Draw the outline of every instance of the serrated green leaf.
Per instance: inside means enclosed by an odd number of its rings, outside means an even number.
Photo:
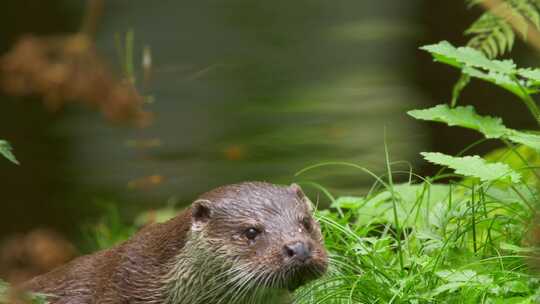
[[[450,126],[458,126],[475,130],[481,132],[487,138],[493,138],[506,139],[516,143],[524,145],[534,149],[540,152],[540,134],[528,133],[508,128],[504,125],[502,119],[495,117],[478,115],[472,106],[460,106],[452,108],[445,104],[441,104],[431,108],[418,110],[412,110],[407,113],[416,119],[430,121],[443,122]]]
[[[4,140],[0,140],[0,154],[12,162],[16,164],[20,164],[19,163],[15,157],[12,152],[12,148],[10,144],[6,141]]]
[[[536,87],[529,84],[539,85],[538,79],[540,76],[534,70],[526,69],[518,69],[512,60],[496,60],[488,58],[486,55],[495,57],[506,48],[510,48],[512,41],[506,39],[504,42],[496,42],[505,36],[501,31],[496,34],[484,39],[480,47],[484,52],[468,47],[455,47],[446,41],[439,42],[438,44],[429,45],[421,47],[421,49],[430,52],[435,60],[461,69],[463,74],[490,82],[499,86],[509,91],[522,99],[528,98],[529,94],[539,92]],[[455,91],[453,95],[452,105],[455,105]],[[526,78],[525,80],[518,79],[518,76]]]
[[[456,157],[436,152],[422,152],[421,155],[428,161],[432,163],[453,169],[457,174],[469,177],[474,177],[486,182],[495,181],[503,179],[509,179],[511,183],[519,183],[521,180],[521,175],[512,169],[508,165],[501,163],[487,163],[484,159],[477,155],[473,156]]]
[[[491,71],[487,72],[482,71],[471,67],[463,67],[462,72],[472,77],[478,78],[483,80],[497,85],[509,91],[519,97],[523,99],[526,95],[522,90],[519,85],[519,84],[514,81],[507,75]]]
[[[436,61],[443,63],[460,68],[464,65],[461,62],[455,58],[456,56],[451,55],[457,51],[448,41],[442,41],[437,44],[423,46],[419,49],[430,52]]]
[[[417,119],[432,121],[443,122],[451,126],[459,126],[476,130],[484,134],[488,138],[499,138],[507,133],[507,129],[500,118],[496,117],[478,115],[472,106],[461,106],[453,108],[449,108],[445,103],[431,108],[420,110],[413,110],[406,113]]]
[[[481,52],[475,49],[468,47],[455,47],[446,41],[442,41],[436,44],[423,46],[420,49],[430,52],[434,58],[438,61],[459,67],[473,67],[504,74],[512,74],[516,73],[516,66],[512,60],[491,60],[488,58]]]
[[[344,197],[340,197],[333,202],[330,207],[334,208],[351,209],[357,209],[359,208],[366,203],[366,199],[362,197],[357,197],[348,196]]]
[[[540,83],[540,69],[524,68],[518,70],[518,74],[523,77],[533,82],[534,83]]]
[[[514,130],[508,129],[508,139],[514,142],[522,144],[532,148],[538,151],[540,151],[540,135],[530,133],[526,133]]]

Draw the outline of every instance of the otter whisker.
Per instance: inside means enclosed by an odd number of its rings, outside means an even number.
[[[248,291],[253,289],[253,285],[254,283],[261,274],[257,271],[253,271],[250,275],[250,276],[244,279],[244,282],[241,287],[242,287],[237,294],[236,298],[240,299],[244,299],[243,298]]]
[[[233,297],[230,302],[235,303],[234,301],[238,298],[240,293],[244,287],[243,287],[250,279],[254,274],[254,272],[248,273],[247,277],[245,274],[245,271],[238,271],[236,275],[233,277],[229,279],[229,284],[232,285],[229,289],[218,302],[219,303],[228,299],[229,295],[233,295]],[[244,265],[244,269],[249,269],[251,265]],[[236,293],[235,297],[233,294],[235,294]]]

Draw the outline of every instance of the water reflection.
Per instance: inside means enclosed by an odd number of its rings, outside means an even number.
[[[7,137],[15,143],[25,168],[39,168],[36,164],[46,160],[47,171],[38,177],[52,182],[57,189],[53,195],[18,197],[17,191],[47,193],[33,189],[40,183],[16,185],[16,180],[24,179],[28,172],[0,168],[15,177],[7,194],[13,202],[13,213],[28,217],[21,223],[6,225],[6,231],[49,224],[67,231],[91,213],[93,199],[110,196],[134,210],[160,204],[173,195],[186,203],[197,194],[218,185],[244,180],[265,180],[284,183],[292,182],[296,171],[315,163],[334,160],[356,162],[379,172],[384,162],[384,129],[393,160],[412,160],[424,144],[421,129],[403,113],[423,97],[413,85],[410,73],[420,29],[415,24],[421,2],[392,0],[380,1],[278,1],[254,3],[247,0],[182,2],[180,1],[107,1],[97,36],[97,49],[114,67],[121,67],[115,37],[123,37],[130,29],[134,34],[134,58],[136,83],[141,93],[154,100],[144,107],[155,114],[153,125],[143,129],[112,127],[94,112],[73,107],[40,125],[48,130],[38,138],[49,145],[41,154],[30,157],[35,150],[23,138],[25,132],[19,131]],[[340,168],[327,168],[302,176],[299,180],[315,180],[331,188],[360,190],[371,184],[371,180],[357,171]],[[19,126],[27,124],[12,114],[26,112],[29,106],[16,105],[1,117],[6,119],[5,126]],[[144,47],[152,53],[151,77],[145,79],[141,63]],[[81,7],[58,2],[67,11],[79,12]],[[63,145],[62,151],[55,152],[56,145]],[[36,109],[36,116],[48,115]]]

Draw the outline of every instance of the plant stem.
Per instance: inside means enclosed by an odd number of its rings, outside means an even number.
[[[523,96],[526,97],[522,99],[525,104],[534,117],[539,126],[540,126],[540,110],[537,105],[536,103],[528,93]]]
[[[520,98],[525,104],[531,113],[538,124],[540,127],[540,110],[537,105],[535,101],[525,89],[519,81],[519,80],[515,75],[511,75],[512,80],[517,84],[521,91],[523,95],[524,96],[520,96]]]
[[[512,143],[505,139],[501,139],[504,144],[523,162],[524,166],[531,167],[531,166],[527,160],[517,151],[516,150],[515,145],[512,144]],[[540,180],[540,174],[534,169],[530,171],[535,175],[538,180]]]
[[[79,32],[82,34],[88,35],[88,37],[94,37],[96,33],[98,21],[103,13],[104,7],[104,0],[87,0],[86,8],[81,27]]]
[[[126,34],[125,41],[125,49],[126,53],[125,58],[126,76],[127,80],[133,84],[135,84],[133,53],[134,53],[134,32],[131,28]]]
[[[396,199],[393,186],[393,181],[391,169],[389,156],[388,149],[386,142],[386,129],[384,138],[385,140],[384,146],[385,150],[386,163],[388,175],[389,190],[391,194],[393,208],[393,213],[394,221],[396,229],[396,238],[400,267],[402,274],[404,271],[404,265],[402,249],[401,243],[401,239],[402,234],[397,211],[397,206]]]
[[[476,230],[476,223],[475,204],[475,187],[473,183],[472,188],[471,208],[472,210],[472,224],[473,242],[473,246],[474,252],[476,255],[477,251],[477,247]]]

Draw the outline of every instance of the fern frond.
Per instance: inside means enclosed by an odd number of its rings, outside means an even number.
[[[472,36],[467,45],[482,51],[488,58],[494,58],[504,54],[512,49],[514,43],[516,30],[525,40],[527,37],[527,32],[530,24],[540,30],[540,0],[506,0],[497,8],[498,12],[496,15],[489,11],[482,14],[464,33]],[[483,2],[483,0],[465,0],[469,7],[477,5]],[[508,18],[513,18],[515,22],[515,30],[508,22]]]
[[[513,0],[508,3],[514,8],[514,9],[518,14],[526,19],[530,22],[538,29],[540,28],[540,11],[539,13],[540,5],[539,7],[540,1],[532,0]],[[525,30],[528,28],[526,26]]]
[[[490,58],[494,58],[503,54],[511,50],[513,46],[515,38],[515,35],[510,25],[506,21],[499,17],[495,16],[488,12],[486,12],[471,25],[465,32],[466,35],[471,35],[473,36],[466,45],[481,51]]]

